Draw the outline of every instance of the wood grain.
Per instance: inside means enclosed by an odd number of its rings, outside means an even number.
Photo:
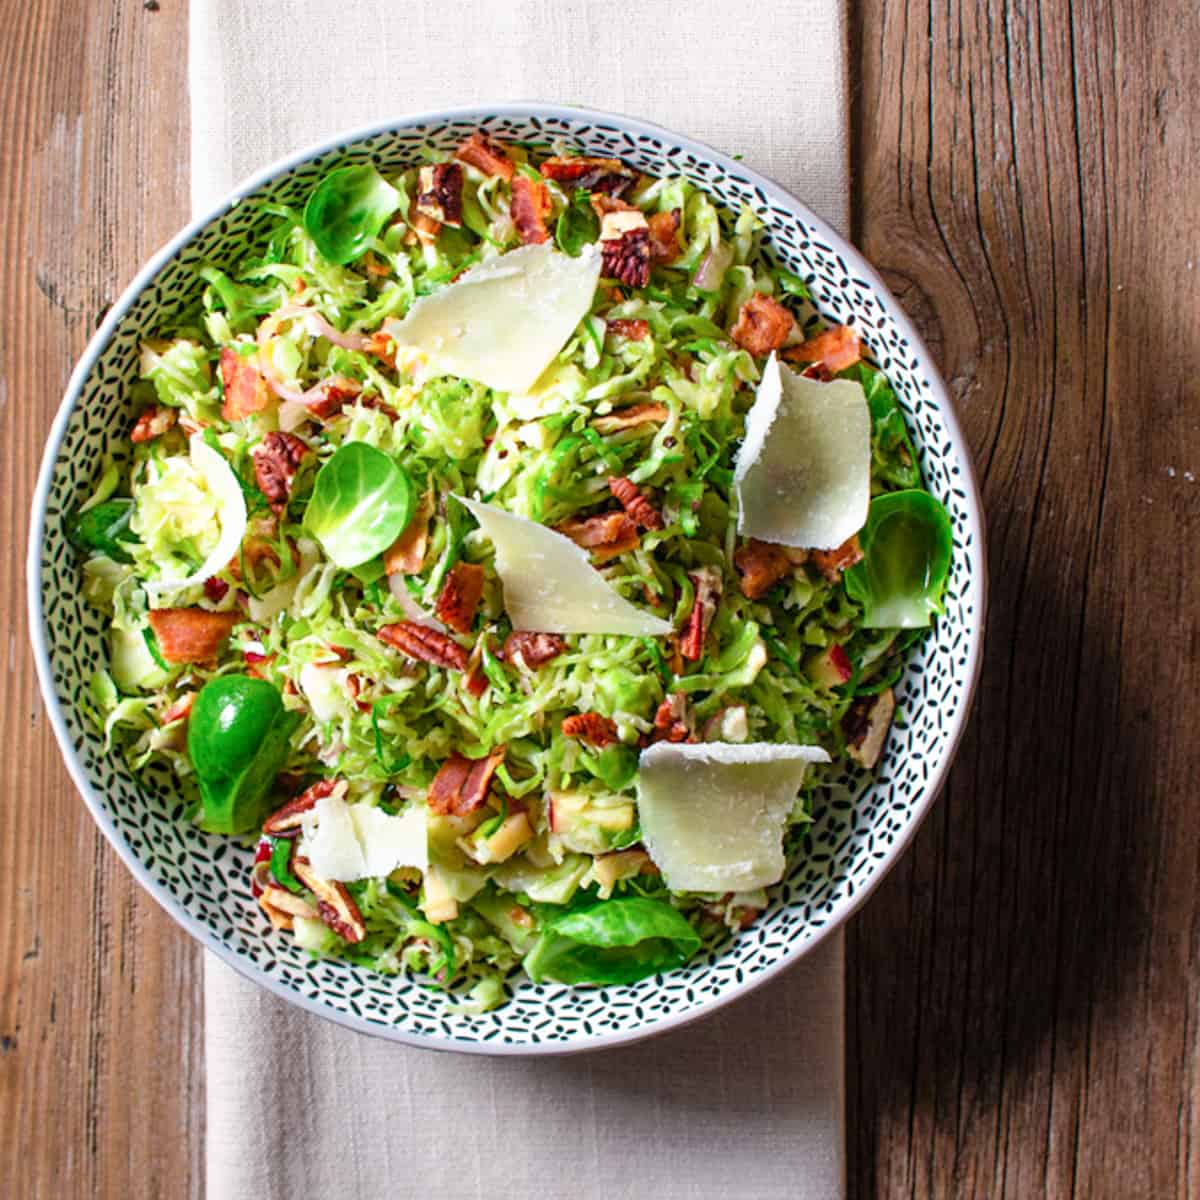
[[[1193,1],[851,0],[856,237],[916,319],[951,385],[983,479],[989,522],[993,614],[977,713],[950,784],[912,850],[850,929],[848,1150],[853,1195],[1123,1198],[1200,1196],[1200,909],[1197,582],[1194,542],[1200,510],[1200,197],[1189,178],[1200,155],[1200,19]],[[5,818],[0,854],[0,1194],[24,1197],[199,1196],[203,1125],[199,955],[133,882],[85,819],[46,729],[26,645],[22,571],[15,569],[41,444],[71,364],[118,288],[187,215],[186,13],[182,2],[0,3],[0,430],[1,534],[15,568],[0,573],[0,659],[7,688],[0,714],[0,790]]]

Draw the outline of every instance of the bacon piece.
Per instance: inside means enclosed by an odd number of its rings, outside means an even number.
[[[418,192],[416,198],[417,212],[453,229],[462,226],[463,189],[463,168],[456,162],[441,162],[420,167],[418,174]]]
[[[499,176],[507,181],[512,179],[515,169],[514,164],[501,144],[482,131],[476,131],[458,147],[455,153],[457,159],[474,167],[490,176]]]
[[[650,336],[650,327],[648,321],[641,319],[614,318],[607,322],[607,332],[630,340],[641,341]]]
[[[388,263],[379,261],[372,250],[368,250],[361,257],[359,262],[368,275],[380,278],[386,277],[392,273],[392,268]]]
[[[448,573],[436,603],[435,612],[438,619],[455,631],[466,634],[470,632],[482,595],[486,574],[483,566],[460,561]]]
[[[265,379],[259,371],[233,347],[224,347],[221,352],[219,364],[224,390],[222,417],[228,421],[239,420],[267,408],[273,395]]]
[[[624,194],[636,180],[636,173],[616,158],[580,157],[554,157],[546,159],[539,168],[543,176],[570,187],[617,196]]]
[[[329,796],[336,790],[339,781],[330,779],[322,779],[313,784],[273,813],[263,822],[262,831],[264,835],[274,837],[291,837],[299,833],[303,816],[314,808],[318,800]]]
[[[508,662],[514,662],[519,658],[527,668],[534,669],[554,659],[564,652],[566,648],[565,640],[557,634],[531,631],[513,631],[506,639],[499,656]]]
[[[412,659],[448,669],[463,671],[467,670],[468,658],[466,651],[449,636],[436,630],[407,621],[381,626],[377,636],[386,644],[391,646]]]
[[[741,576],[740,586],[743,595],[752,600],[759,599],[773,586],[793,569],[794,564],[783,547],[752,538],[735,552],[734,559],[735,565]]]
[[[718,605],[722,588],[722,576],[715,567],[707,566],[688,574],[695,588],[695,598],[680,645],[681,656],[690,661],[697,661],[701,658],[709,627]]]
[[[358,381],[345,376],[335,375],[321,382],[318,395],[306,402],[307,409],[313,416],[322,421],[327,421],[340,413],[346,404],[351,402],[361,393],[362,387]],[[374,338],[379,337],[378,333],[370,336]],[[371,352],[369,345],[366,349]]]
[[[512,178],[512,197],[510,207],[510,214],[522,244],[539,244],[549,241],[550,235],[546,223],[552,211],[549,191],[544,184],[534,181],[521,173]]]
[[[685,693],[674,693],[662,701],[655,713],[653,741],[664,741],[676,743],[694,740],[694,720]]]
[[[483,758],[473,760],[455,753],[442,765],[430,785],[427,796],[427,803],[431,811],[439,815],[463,816],[475,811],[485,803],[493,776],[505,756],[505,747],[499,747]]]
[[[681,211],[677,208],[669,211],[652,214],[648,220],[650,262],[656,265],[666,265],[677,259],[682,249],[679,234],[681,223]]]
[[[596,562],[602,562],[638,546],[640,539],[636,524],[624,511],[617,510],[590,517],[572,517],[555,527],[557,531],[564,534],[581,547],[590,551]]]
[[[429,523],[434,511],[433,491],[427,490],[422,497],[409,523],[396,540],[384,553],[384,567],[387,575],[410,575],[420,573],[428,546]]]
[[[564,736],[585,741],[594,746],[600,748],[618,742],[618,731],[614,721],[596,712],[587,712],[566,717],[561,724],[561,730]]]
[[[131,440],[136,444],[153,440],[163,435],[175,425],[177,420],[177,410],[164,406],[152,405],[140,414],[131,433]]]
[[[611,492],[634,521],[643,528],[650,530],[661,530],[664,526],[662,516],[632,481],[624,477],[610,477],[607,483]]]
[[[735,343],[756,357],[764,357],[773,351],[781,348],[794,327],[795,319],[789,310],[773,298],[763,293],[755,292],[741,307],[737,321],[729,335]]]
[[[606,213],[602,218],[599,243],[602,251],[602,275],[630,286],[644,287],[649,283],[650,267],[649,232],[646,217],[637,208],[623,207]]]
[[[310,452],[307,444],[292,432],[274,432],[267,433],[261,443],[255,447],[252,453],[256,481],[273,511],[278,515],[283,515],[290,497],[295,475],[304,458]]]
[[[861,360],[862,352],[862,340],[857,331],[850,326],[840,325],[827,329],[801,344],[787,349],[782,356],[789,361],[813,364],[831,374],[844,370]]]
[[[298,880],[312,892],[317,901],[317,909],[320,919],[342,939],[351,943],[361,942],[366,936],[365,922],[355,901],[341,882],[326,879],[316,874],[307,858],[298,856],[292,861],[292,870]]]
[[[236,612],[218,613],[199,608],[164,608],[149,611],[148,620],[155,635],[162,658],[169,663],[206,663],[215,659],[241,614]]]
[[[593,419],[592,427],[602,434],[608,434],[650,423],[660,424],[666,421],[670,415],[669,409],[664,405],[657,403],[644,403],[631,405]]]
[[[828,582],[837,583],[843,571],[864,559],[858,535],[854,534],[839,546],[831,550],[811,550],[808,554],[809,558]]]
[[[394,369],[396,364],[396,346],[390,335],[380,330],[368,335],[364,347],[364,352],[378,359],[388,368]]]

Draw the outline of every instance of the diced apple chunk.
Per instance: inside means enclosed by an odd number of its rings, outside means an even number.
[[[840,645],[835,644],[815,655],[806,662],[805,671],[810,681],[819,687],[832,689],[846,683],[852,676],[853,668],[845,649]]]

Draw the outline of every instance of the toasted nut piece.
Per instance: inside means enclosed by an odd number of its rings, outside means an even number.
[[[660,424],[666,421],[670,415],[669,409],[664,405],[657,403],[644,403],[631,405],[593,419],[592,427],[602,434],[608,434],[650,423]]]
[[[677,208],[666,212],[655,213],[648,218],[650,259],[652,264],[665,265],[674,261],[679,255],[682,249],[679,236],[681,224],[681,211]]]
[[[603,747],[618,741],[618,732],[615,721],[596,712],[588,712],[569,716],[561,722],[561,730],[564,736],[583,740],[597,747]]]
[[[862,341],[857,331],[849,326],[842,325],[829,328],[799,345],[791,347],[784,351],[782,356],[789,361],[818,364],[831,374],[844,370],[860,361],[862,353]]]
[[[265,835],[274,837],[293,836],[299,832],[304,814],[313,809],[319,799],[330,796],[340,785],[343,792],[347,789],[343,781],[324,779],[316,782],[299,795],[284,805],[264,821],[262,831]]]
[[[659,512],[646,498],[639,488],[630,479],[623,477],[610,477],[608,483],[610,491],[621,504],[632,519],[643,528],[650,530],[661,530],[665,525]]]
[[[131,434],[131,440],[135,443],[141,443],[153,440],[163,435],[176,424],[178,413],[173,409],[165,406],[151,405],[139,415]]]
[[[395,574],[410,575],[419,573],[423,565],[429,538],[429,524],[434,512],[434,500],[432,490],[427,488],[408,524],[393,544],[384,553],[384,565],[386,574],[390,576]]]
[[[684,658],[696,662],[701,658],[710,623],[719,603],[722,590],[722,576],[717,568],[709,566],[699,568],[688,576],[695,587],[695,599],[679,647]]]
[[[811,550],[808,555],[809,559],[827,581],[837,583],[841,577],[843,571],[863,559],[863,553],[857,533],[832,550]]]
[[[694,740],[694,719],[685,693],[673,693],[661,702],[655,714],[653,741],[664,741],[676,743]]]
[[[354,400],[362,392],[362,385],[357,381],[346,376],[336,375],[321,382],[319,393],[314,397],[306,402],[306,408],[314,417],[323,422],[328,421],[340,413],[346,404]],[[372,339],[381,335],[373,333]],[[368,352],[375,352],[368,347]]]
[[[527,668],[534,669],[562,654],[566,647],[565,641],[558,634],[529,631],[513,631],[506,639],[500,655],[506,662],[514,662],[519,658]]]
[[[448,227],[459,228],[462,222],[463,171],[461,165],[451,162],[442,162],[421,167],[418,174],[419,190],[416,199],[418,212]]]
[[[477,564],[459,562],[448,573],[436,603],[435,616],[451,629],[463,634],[470,633],[481,598],[486,576],[484,568]]]
[[[486,801],[494,774],[505,756],[505,747],[498,747],[484,758],[470,759],[455,753],[442,765],[430,785],[427,796],[427,804],[434,814],[464,816],[479,809]]]
[[[268,883],[259,898],[259,902],[275,929],[292,930],[294,927],[294,917],[317,919],[319,915],[318,911],[304,899],[273,883]]]
[[[842,724],[847,741],[847,753],[864,767],[870,769],[876,766],[881,756],[896,707],[894,692],[890,687],[874,696],[863,697],[853,703],[843,719]]]
[[[202,663],[214,660],[233,627],[242,616],[239,612],[213,612],[199,608],[164,608],[151,610],[148,614],[148,621],[155,635],[162,658],[169,663]]]
[[[464,648],[444,633],[409,621],[404,621],[380,627],[378,638],[411,658],[448,669],[465,671],[468,664],[468,657]]]
[[[789,310],[773,298],[757,291],[741,307],[737,321],[729,335],[735,343],[756,357],[766,357],[771,351],[781,349],[794,326],[795,319]]]
[[[222,417],[228,421],[238,420],[267,408],[273,395],[265,379],[255,367],[232,347],[225,347],[221,352],[219,364],[224,390]]]
[[[793,569],[793,564],[783,547],[751,538],[735,552],[734,559],[735,565],[741,576],[740,586],[743,595],[752,600],[758,599]]]
[[[252,452],[256,482],[273,510],[278,516],[283,513],[290,497],[296,472],[310,450],[306,443],[293,433],[272,431],[266,434],[263,440]]]
[[[638,209],[624,208],[605,213],[601,221],[600,244],[602,252],[602,275],[627,285],[644,287],[649,282],[650,266],[649,228],[645,216]]]
[[[340,937],[351,943],[361,942],[366,937],[366,929],[360,910],[342,883],[325,879],[314,872],[306,857],[294,857],[292,868],[298,880],[313,893],[317,900],[317,916]]]

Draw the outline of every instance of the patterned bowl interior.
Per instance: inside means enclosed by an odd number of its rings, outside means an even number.
[[[80,600],[75,555],[65,540],[63,518],[87,495],[105,453],[129,434],[128,385],[136,375],[139,343],[197,289],[196,265],[234,260],[261,241],[271,220],[250,203],[238,202],[180,245],[88,353],[95,360],[64,401],[70,411],[50,474],[40,555],[42,622],[64,751],[100,825],[149,889],[191,932],[237,967],[296,1002],[356,1027],[402,1040],[467,1049],[558,1050],[629,1039],[711,1008],[800,955],[853,909],[906,842],[936,789],[966,715],[981,632],[983,563],[972,474],[943,389],[898,307],[855,253],[781,190],[730,160],[625,119],[509,111],[402,125],[330,149],[258,186],[249,196],[298,206],[324,170],[344,161],[371,161],[385,169],[410,165],[424,146],[450,147],[480,124],[502,138],[544,141],[560,137],[588,151],[621,157],[651,174],[681,173],[734,207],[748,202],[765,219],[773,253],[809,283],[818,307],[829,320],[856,325],[899,394],[917,445],[926,481],[952,514],[956,548],[944,615],[908,664],[897,694],[907,721],[893,730],[884,762],[874,780],[849,774],[819,796],[809,842],[762,919],[732,940],[712,947],[681,971],[629,987],[582,990],[510,980],[511,1002],[483,1016],[456,1014],[444,995],[405,979],[379,977],[341,962],[317,961],[272,930],[246,891],[251,852],[188,825],[168,776],[139,780],[102,748],[102,739],[78,711],[87,680],[105,658],[101,622]]]

